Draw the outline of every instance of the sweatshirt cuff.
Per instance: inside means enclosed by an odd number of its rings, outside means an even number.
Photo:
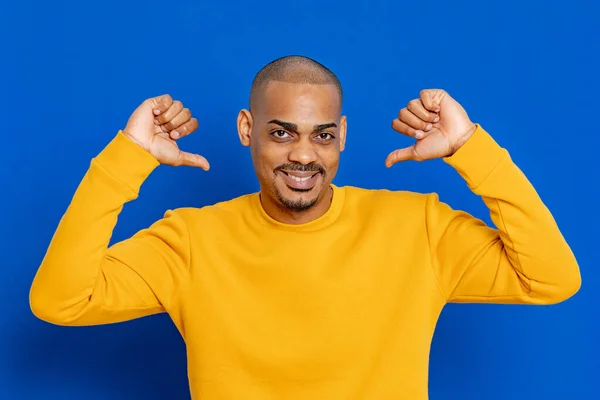
[[[465,179],[469,187],[473,189],[477,188],[493,171],[507,155],[507,151],[503,148],[477,123],[475,133],[451,156],[442,159],[448,164],[455,168],[462,178]]]
[[[117,134],[109,143],[93,160],[115,178],[137,194],[142,184],[160,163],[155,157],[125,136],[122,130],[119,130]]]

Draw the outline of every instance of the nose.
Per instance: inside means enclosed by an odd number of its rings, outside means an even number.
[[[304,138],[295,143],[288,157],[290,162],[301,163],[299,164],[306,165],[316,162],[318,158],[317,153],[309,139]]]

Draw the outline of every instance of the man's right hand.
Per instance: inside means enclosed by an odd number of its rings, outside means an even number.
[[[170,95],[166,94],[158,97],[146,99],[131,115],[126,126],[123,131],[124,135],[150,153],[162,164],[174,166],[189,166],[198,167],[208,170],[210,165],[205,158],[197,154],[188,153],[180,150],[176,141],[180,138],[188,135],[198,128],[198,122],[196,118],[192,118],[190,110],[184,107],[180,101],[173,101]]]

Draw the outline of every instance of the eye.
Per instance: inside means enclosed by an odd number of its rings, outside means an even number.
[[[271,133],[271,135],[272,135],[276,138],[283,139],[290,135],[284,130],[276,130]]]
[[[331,133],[326,132],[322,132],[317,135],[317,139],[325,141],[335,139],[335,135],[334,137]]]

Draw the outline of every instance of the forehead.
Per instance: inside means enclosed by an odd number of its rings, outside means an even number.
[[[339,95],[334,84],[312,84],[272,81],[268,83],[260,97],[260,114],[267,119],[272,117],[287,120],[290,122],[312,121],[317,120],[321,121],[326,120],[331,121],[339,118],[340,110]]]

